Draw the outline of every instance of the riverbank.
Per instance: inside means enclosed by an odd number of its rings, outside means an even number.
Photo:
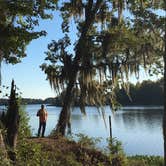
[[[63,137],[49,138],[50,137],[44,138],[36,138],[34,137],[27,140],[30,141],[28,142],[37,144],[42,146],[41,147],[42,151],[48,154],[52,157],[52,163],[49,164],[61,163],[62,166],[67,164],[72,166],[77,165],[82,165],[84,166],[93,165],[95,166],[99,164],[99,163],[104,166],[108,166],[111,165],[111,162],[108,156],[102,153],[101,151],[97,150],[94,149],[85,145],[85,142],[76,143],[75,141],[71,140],[69,140]]]
[[[42,154],[42,160],[46,162],[47,160],[47,164],[63,166],[97,166],[95,165],[106,166],[118,166],[159,166],[163,165],[163,158],[158,156],[132,156],[128,157],[124,155],[120,149],[115,149],[114,154],[105,153],[96,149],[97,148],[91,146],[89,142],[87,140],[83,140],[76,143],[75,141],[67,139],[63,137],[49,138],[36,138],[34,137],[27,140],[31,145],[40,146]]]

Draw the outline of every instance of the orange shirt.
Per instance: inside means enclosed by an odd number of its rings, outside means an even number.
[[[37,116],[39,116],[40,123],[41,122],[46,122],[47,120],[48,113],[47,112],[45,109],[41,109],[37,112]]]

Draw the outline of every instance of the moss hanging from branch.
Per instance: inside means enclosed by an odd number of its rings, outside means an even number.
[[[64,98],[63,113],[70,116],[70,107],[75,99],[76,98],[80,100],[80,106],[81,110],[85,115],[85,105],[88,104],[95,105],[98,107],[102,107],[106,102],[107,96],[110,95],[111,106],[117,105],[115,91],[115,86],[123,86],[130,97],[129,90],[128,81],[131,74],[139,75],[140,67],[150,68],[150,65],[154,64],[154,65],[162,63],[163,45],[162,33],[163,26],[155,23],[163,20],[145,6],[150,4],[146,4],[142,1],[130,1],[120,0],[116,1],[90,0],[88,1],[74,1],[64,2],[60,8],[63,18],[63,22],[62,27],[65,34],[65,37],[48,45],[47,57],[46,59],[48,63],[41,66],[43,71],[45,72],[53,89],[60,93],[65,89],[66,94]],[[77,35],[78,39],[73,46],[73,52],[69,52],[71,49],[71,44],[68,36],[69,28],[69,22],[72,18],[77,28]],[[123,14],[124,7],[125,9],[126,7],[133,16],[133,18],[124,19]],[[74,89],[76,89],[80,93],[75,93]],[[117,15],[116,11],[119,11],[119,18]],[[65,118],[61,118],[62,123],[67,123],[62,121]]]

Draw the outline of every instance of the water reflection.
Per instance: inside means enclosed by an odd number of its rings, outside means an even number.
[[[118,111],[113,118],[114,118],[116,124],[118,124],[122,123],[123,126],[128,130],[136,128],[144,129],[151,132],[154,130],[156,131],[156,128],[160,130],[162,126],[162,120],[163,110],[158,110],[148,111],[144,110],[134,111],[129,111],[125,110],[124,112],[123,110],[121,114],[119,110],[119,114]]]
[[[140,154],[159,155],[163,155],[163,149],[162,128],[162,120],[163,110],[120,110],[120,111],[116,113],[113,117],[114,123],[113,121],[114,126],[113,128],[114,136],[115,136],[121,140],[122,140],[124,147],[125,150],[127,154]]]

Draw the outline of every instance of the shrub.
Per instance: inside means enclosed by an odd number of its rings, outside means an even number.
[[[124,153],[121,142],[117,140],[114,138],[112,139],[108,139],[107,142],[108,140],[108,145],[107,149],[109,153],[109,157],[113,166],[127,166],[127,159]]]
[[[96,149],[96,144],[100,142],[101,140],[101,138],[97,138],[91,137],[91,138],[86,135],[85,135],[81,133],[77,134],[76,135],[78,139],[77,143],[78,142],[79,145],[80,143],[81,147],[92,148],[92,149]]]
[[[26,106],[24,105],[20,105],[19,103],[19,114],[20,118],[19,121],[20,119],[19,126],[18,139],[21,140],[28,137],[32,136],[30,127],[28,123],[29,121],[29,117],[27,113],[26,111],[25,113],[25,110]]]

